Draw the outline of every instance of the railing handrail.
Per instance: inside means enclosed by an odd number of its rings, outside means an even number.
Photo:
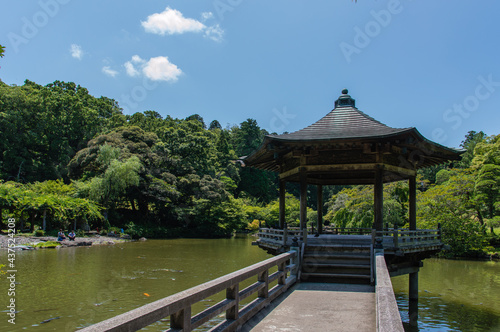
[[[440,225],[435,229],[418,229],[412,230],[403,228],[399,229],[396,224],[394,228],[384,228],[384,230],[376,231],[370,228],[341,228],[345,233],[350,234],[360,233],[360,229],[367,235],[372,234],[372,243],[375,244],[375,238],[379,238],[384,248],[391,250],[418,250],[418,246],[427,247],[433,247],[432,250],[437,246],[442,245],[441,239],[442,235],[442,231]],[[306,234],[308,230],[304,229],[302,230],[293,228],[289,228],[282,230],[275,229],[261,228],[258,233],[261,242],[285,247],[289,245],[292,237],[296,237],[303,242],[307,242]],[[392,241],[387,239],[392,237]],[[282,234],[278,234],[279,230]]]
[[[165,317],[170,316],[171,329],[180,329],[187,332],[202,325],[222,312],[226,311],[226,320],[220,324],[225,324],[229,326],[236,324],[240,325],[253,316],[259,310],[284,291],[297,280],[298,264],[292,263],[286,267],[285,263],[289,260],[297,261],[297,252],[290,251],[210,281],[156,301],[80,330],[84,332],[103,331],[135,331],[152,324]],[[191,317],[191,306],[197,303],[226,289],[227,298],[196,315]],[[258,298],[240,310],[238,301],[258,292]],[[242,290],[239,290],[239,283],[254,276],[258,276],[258,281]],[[278,271],[269,276],[269,269],[278,265]],[[269,290],[269,283],[278,279],[278,285]],[[289,277],[286,276],[289,271],[291,272]],[[246,311],[240,316],[241,311]]]
[[[404,331],[403,326],[394,293],[390,277],[384,257],[383,251],[375,254],[375,280],[376,284],[375,288],[376,298],[376,320],[377,332],[383,332],[387,331],[402,332]]]

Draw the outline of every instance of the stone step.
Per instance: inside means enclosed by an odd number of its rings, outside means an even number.
[[[363,265],[341,264],[308,264],[305,262],[302,267],[302,272],[307,273],[323,273],[327,274],[358,275],[370,275],[370,265]]]
[[[303,256],[305,260],[307,258],[321,260],[345,260],[349,261],[350,260],[370,260],[370,257],[369,253],[365,255],[357,253],[352,254],[332,253],[315,253],[305,252]]]
[[[370,269],[370,264],[342,264],[336,263],[332,264],[328,263],[316,263],[308,265],[309,262],[304,261],[304,265],[309,266],[315,266],[319,268],[330,268],[334,269],[339,268],[363,269]]]
[[[365,284],[370,284],[370,275],[348,274],[323,273],[318,273],[302,272],[301,275],[301,281],[314,282],[339,283]]]

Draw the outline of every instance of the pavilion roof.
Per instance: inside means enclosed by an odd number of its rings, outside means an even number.
[[[355,100],[348,95],[348,90],[344,89],[341,96],[335,101],[335,108],[318,121],[298,131],[279,135],[266,135],[261,146],[249,155],[240,158],[246,165],[258,168],[277,171],[280,157],[290,152],[308,149],[333,150],[340,145],[344,149],[350,146],[353,150],[353,158],[355,154],[354,148],[368,144],[389,144],[400,147],[391,149],[393,154],[404,154],[407,159],[413,150],[423,151],[426,160],[418,164],[417,168],[426,167],[443,163],[450,160],[457,160],[462,151],[446,147],[427,139],[419,133],[415,127],[403,128],[392,128],[372,118],[355,107]]]
[[[378,121],[367,115],[353,106],[341,106],[334,109],[318,121],[302,129],[292,133],[277,135],[267,135],[274,139],[294,141],[303,140],[301,141],[344,139],[391,136],[412,130],[414,128],[392,128]]]

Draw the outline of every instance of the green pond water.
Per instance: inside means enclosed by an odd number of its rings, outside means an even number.
[[[261,249],[251,245],[252,237],[239,237],[231,239],[218,239],[214,240],[198,239],[154,240],[120,244],[112,246],[97,246],[85,248],[66,248],[16,252],[16,325],[8,324],[9,284],[3,275],[0,281],[0,331],[71,331],[98,322],[271,257]],[[500,331],[500,263],[427,259],[419,275],[420,287],[419,316],[418,327],[409,325],[408,308],[408,278],[404,276],[392,278],[402,317],[408,331]],[[161,331],[169,327],[166,320],[144,329],[150,331]],[[199,311],[219,300],[215,297],[199,304],[193,311]],[[7,263],[7,251],[1,250],[0,263]]]

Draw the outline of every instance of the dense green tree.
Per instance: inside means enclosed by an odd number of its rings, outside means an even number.
[[[373,186],[356,186],[343,189],[329,198],[326,203],[328,210],[324,220],[337,227],[352,227],[371,228],[374,220],[374,213],[373,206],[374,202],[373,195]],[[404,182],[395,182],[384,185],[384,190],[383,217],[384,223],[388,223],[391,227],[396,224],[399,226],[403,226],[408,223],[408,185]]]
[[[486,223],[490,224],[490,232],[494,233],[494,227],[497,226],[500,218],[500,135],[495,136],[486,137],[475,145],[474,153],[474,157],[471,162],[471,167],[474,171],[475,177],[474,196],[474,200],[476,204],[476,208],[481,219],[487,218]]]
[[[219,121],[218,120],[214,120],[210,123],[209,128],[209,130],[212,130],[217,129],[222,130],[222,127]]]
[[[0,176],[4,179],[11,179],[28,182],[62,178],[67,179],[67,164],[77,151],[84,147],[88,141],[96,135],[124,120],[117,104],[114,100],[104,97],[96,98],[90,95],[86,89],[76,84],[57,81],[44,87],[27,80],[23,86],[9,86],[0,82],[0,134],[2,138],[0,142]]]
[[[148,133],[137,127],[131,126],[118,128],[105,135],[101,135],[89,141],[87,148],[81,149],[69,163],[70,176],[74,179],[82,179],[79,185],[80,192],[86,197],[94,199],[111,209],[130,206],[134,210],[138,209],[143,216],[148,214],[150,204],[164,204],[163,197],[174,193],[172,175],[164,168],[170,166],[167,151],[159,149],[155,145],[158,141],[158,137],[153,133]],[[163,198],[158,202],[156,196],[161,193]]]
[[[206,125],[204,121],[203,117],[202,117],[198,114],[194,114],[189,116],[184,120],[189,121],[198,121],[201,125],[203,129],[206,129]]]
[[[274,173],[253,168],[245,167],[241,169],[239,184],[235,194],[239,196],[243,193],[257,198],[261,201],[266,203],[277,197],[277,175]],[[236,154],[240,157],[249,155],[254,151],[259,148],[267,132],[259,127],[255,119],[248,119],[241,123],[239,127],[233,127],[231,131],[231,139],[235,148]]]
[[[419,228],[423,228],[432,229],[437,227],[437,223],[441,223],[443,232],[443,242],[449,246],[449,254],[461,256],[480,254],[486,244],[484,233],[484,226],[479,222],[478,215],[473,197],[474,191],[474,176],[470,170],[456,170],[449,180],[440,185],[433,186],[418,196],[417,223]]]
[[[474,131],[469,131],[464,140],[460,145],[465,151],[461,156],[461,160],[455,164],[460,168],[466,168],[471,166],[472,161],[474,157],[474,152],[476,145],[484,140],[486,136],[482,131],[478,132]]]
[[[11,215],[15,217],[19,224],[18,229],[22,230],[29,224],[29,228],[33,231],[36,225],[45,230],[46,227],[51,229],[66,228],[78,226],[82,227],[86,224],[100,225],[102,218],[100,211],[101,207],[91,200],[72,197],[75,190],[73,186],[64,184],[62,181],[47,181],[24,185],[13,182],[0,182],[0,209],[8,210]]]

